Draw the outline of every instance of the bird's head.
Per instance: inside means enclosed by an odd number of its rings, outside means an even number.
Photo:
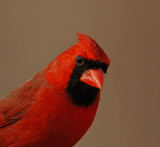
[[[53,85],[56,89],[60,91],[63,90],[67,92],[71,97],[73,103],[79,106],[83,106],[87,107],[93,103],[96,99],[99,92],[102,88],[104,75],[107,71],[108,66],[110,65],[110,61],[108,57],[101,47],[91,38],[86,35],[82,34],[78,34],[77,33],[79,42],[71,47],[67,50],[61,54],[49,65],[47,73],[47,80],[49,84]]]

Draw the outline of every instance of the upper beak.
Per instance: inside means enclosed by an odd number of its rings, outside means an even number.
[[[89,85],[100,89],[101,90],[103,85],[104,77],[104,73],[102,69],[101,68],[99,69],[90,69],[83,73],[80,79],[80,81],[81,81]]]

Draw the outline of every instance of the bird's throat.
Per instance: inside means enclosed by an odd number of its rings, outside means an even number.
[[[93,104],[94,101],[96,101],[99,91],[99,89],[91,86],[83,82],[79,81],[75,86],[70,89],[69,87],[67,90],[67,91],[70,95],[73,103],[74,104],[78,106],[82,106],[87,107]]]

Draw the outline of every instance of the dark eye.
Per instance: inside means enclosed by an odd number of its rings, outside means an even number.
[[[79,55],[75,57],[75,61],[78,66],[79,66],[83,65],[84,61],[84,58],[81,56]]]

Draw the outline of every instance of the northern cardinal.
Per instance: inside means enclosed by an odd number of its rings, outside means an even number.
[[[3,147],[72,147],[85,133],[93,122],[97,109],[100,98],[100,92],[102,88],[104,75],[107,71],[110,61],[108,57],[99,45],[91,38],[83,34],[78,34],[79,42],[61,54],[44,69],[29,80],[13,91],[7,96],[0,100],[0,146]]]

